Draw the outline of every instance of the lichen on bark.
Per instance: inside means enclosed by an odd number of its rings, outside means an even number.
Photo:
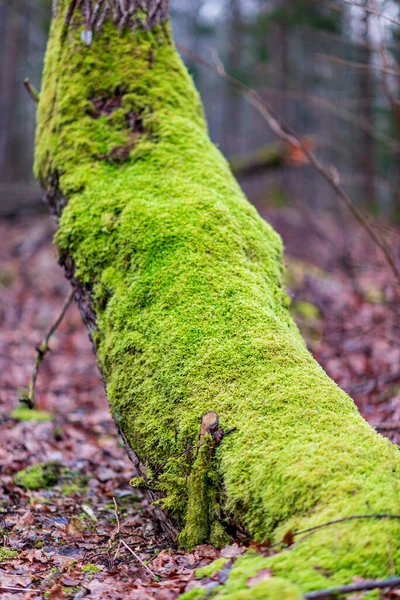
[[[199,97],[173,46],[168,24],[119,31],[112,18],[106,18],[90,45],[85,44],[86,16],[76,9],[65,27],[69,2],[59,0],[51,31],[38,112],[35,170],[60,221],[55,243],[80,298],[82,313],[88,323],[114,418],[130,447],[140,456],[143,480],[164,508],[179,522],[187,545],[211,539],[215,514],[221,541],[223,526],[240,527],[256,540],[281,540],[287,531],[305,529],[335,518],[367,513],[399,513],[399,451],[376,433],[361,417],[351,399],[331,381],[309,353],[288,311],[289,302],[282,285],[282,244],[280,238],[245,199],[224,158],[209,139]],[[267,565],[278,579],[262,585],[277,594],[285,588],[286,598],[295,597],[288,582],[279,583],[279,576],[290,580],[303,591],[350,581],[353,576],[382,577],[400,568],[400,521],[351,521],[312,535],[291,549],[269,558],[250,553],[236,562],[226,585],[216,592],[222,598],[248,598],[248,578]],[[213,449],[213,455],[197,454],[200,420],[207,411],[217,411],[223,430],[236,429]],[[198,514],[190,489],[195,479],[206,502]]]

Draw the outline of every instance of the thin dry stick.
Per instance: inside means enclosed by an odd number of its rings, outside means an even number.
[[[333,63],[345,66],[349,66],[357,69],[366,70],[376,70],[388,74],[394,75],[400,78],[400,70],[389,67],[383,67],[379,65],[375,64],[368,64],[360,63],[321,53],[316,53],[316,57],[327,61]]]
[[[31,592],[35,593],[39,593],[41,592],[40,590],[31,588],[32,589],[24,589],[19,587],[9,586],[0,585],[0,589],[2,590],[16,592],[27,593],[31,593]]]
[[[23,83],[25,88],[27,91],[32,100],[37,104],[39,101],[39,93],[34,86],[33,86],[28,78],[26,78]]]
[[[35,389],[37,377],[39,372],[40,366],[46,354],[50,351],[49,344],[50,339],[60,324],[74,297],[74,293],[70,292],[64,303],[61,311],[57,318],[49,330],[42,342],[36,347],[37,355],[28,390],[26,394],[21,395],[21,399],[29,408],[33,409],[35,406],[34,400],[35,396]]]
[[[149,573],[156,581],[158,579],[151,570],[143,561],[126,543],[123,539],[119,539],[119,545],[116,552],[116,557],[118,553],[121,544],[128,549],[128,550],[135,558]],[[116,521],[117,525],[108,542],[108,546],[111,550],[111,546],[114,539],[120,535],[120,522],[117,503],[115,497],[113,497],[114,508],[114,512],[116,517]]]
[[[396,520],[400,519],[400,515],[393,515],[389,513],[375,513],[377,514],[354,515],[326,522],[316,526],[303,530],[294,532],[294,535],[298,535],[306,533],[311,532],[333,525],[340,523],[354,520],[373,519],[378,519],[376,520],[385,519],[391,519]]]
[[[157,579],[156,575],[152,572],[152,571],[142,560],[128,545],[125,541],[121,539],[121,544],[128,549],[128,550],[135,558],[149,573],[156,581]]]
[[[338,0],[341,2],[348,5],[357,7],[362,9],[366,12],[370,14],[374,15],[387,21],[395,25],[400,26],[400,21],[393,17],[391,17],[386,13],[373,8],[356,2],[352,0]]]
[[[111,535],[107,544],[110,551],[112,550],[112,544],[115,538],[119,536],[120,532],[120,522],[117,501],[116,503],[115,497],[113,497],[114,509],[114,511],[116,519],[116,528]],[[119,543],[113,559],[115,561],[119,553],[121,542],[119,539]]]
[[[354,515],[326,522],[316,526],[308,528],[304,530],[296,531],[292,532],[292,535],[295,536],[306,534],[303,538],[299,539],[296,543],[291,544],[287,549],[291,549],[309,537],[318,530],[334,525],[344,522],[356,520],[373,519],[378,519],[376,520],[385,519],[391,519],[396,520],[400,519],[400,515],[393,515],[389,513],[375,513],[377,514]],[[271,548],[272,548],[286,544],[285,543],[284,539],[269,546]]]
[[[363,591],[377,589],[382,589],[386,588],[391,589],[400,586],[400,576],[388,579],[380,580],[366,580],[361,582],[317,591],[304,594],[303,598],[306,600],[319,600],[334,597],[340,594],[348,594],[352,592]]]
[[[330,185],[353,216],[365,230],[369,236],[379,248],[383,254],[386,261],[397,281],[400,285],[400,272],[385,243],[374,230],[368,221],[339,184],[337,172],[333,174],[321,164],[315,156],[302,141],[300,137],[282,118],[277,116],[272,108],[258,93],[234,77],[226,73],[222,63],[219,58],[217,52],[213,49],[213,57],[216,67],[186,47],[178,44],[178,48],[190,56],[195,60],[237,87],[246,100],[256,108],[261,115],[267,122],[274,133],[281,138],[300,148],[308,159],[309,162],[314,168]]]

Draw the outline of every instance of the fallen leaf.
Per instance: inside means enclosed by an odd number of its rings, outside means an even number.
[[[270,579],[273,575],[271,570],[267,568],[264,568],[257,572],[258,573],[254,576],[249,578],[246,582],[249,587],[253,587],[259,583],[266,580]]]
[[[231,545],[228,545],[223,548],[220,553],[220,556],[224,558],[235,558],[243,554],[244,552],[244,548],[239,546],[236,542]]]
[[[290,546],[294,543],[294,534],[292,530],[288,530],[285,534],[282,540],[282,542],[285,546],[289,547]]]
[[[65,600],[65,596],[60,585],[56,583],[50,590],[49,595],[49,600]]]
[[[35,522],[35,518],[32,512],[28,510],[21,517],[17,522],[16,525],[19,528],[29,527],[33,525]]]

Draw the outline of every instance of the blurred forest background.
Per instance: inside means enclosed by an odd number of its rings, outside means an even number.
[[[400,3],[392,0],[295,0],[171,0],[173,28],[176,41],[212,63],[211,50],[216,49],[227,71],[257,91],[305,139],[326,166],[334,166],[340,174],[342,186],[363,209],[398,220],[400,213],[400,72],[397,61],[400,57],[399,17]],[[32,159],[35,122],[35,107],[24,90],[23,81],[27,76],[38,89],[51,11],[51,0],[0,0],[0,215],[14,214],[25,206],[40,205],[40,192],[32,177]],[[276,144],[276,139],[261,116],[246,101],[231,84],[183,53],[183,57],[193,75],[205,105],[211,136],[228,158],[252,158],[254,151]],[[329,186],[298,156],[277,144],[277,158],[255,172],[241,174],[240,180],[246,192],[262,213],[269,206],[296,206],[304,211],[337,210],[337,199]]]

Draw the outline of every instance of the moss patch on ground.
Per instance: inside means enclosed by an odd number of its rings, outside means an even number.
[[[51,487],[57,484],[61,473],[61,464],[54,462],[42,462],[44,463],[39,463],[17,473],[14,478],[14,483],[28,490],[37,490]]]
[[[18,552],[4,546],[0,546],[0,563],[5,562],[11,560],[17,556]]]
[[[49,412],[31,409],[24,407],[19,407],[10,412],[10,417],[17,420],[22,421],[34,420],[37,421],[52,421],[53,417]]]
[[[399,451],[364,422],[351,399],[330,379],[310,355],[288,311],[288,300],[282,282],[282,241],[246,200],[223,158],[209,139],[199,98],[173,46],[168,28],[121,33],[108,21],[89,47],[81,42],[82,19],[77,11],[70,29],[65,33],[65,2],[60,0],[58,16],[53,21],[39,106],[35,171],[51,194],[55,180],[68,201],[61,216],[56,242],[61,254],[72,257],[78,280],[89,290],[96,315],[96,328],[92,335],[115,421],[147,467],[147,485],[163,495],[162,503],[190,534],[185,544],[210,540],[215,521],[222,529],[229,518],[242,524],[256,541],[281,540],[288,530],[299,531],[335,518],[368,513],[399,513]],[[400,570],[400,534],[398,521],[365,520],[310,536],[296,547],[269,559],[248,556],[237,561],[220,597],[247,598],[247,578],[266,565],[305,590],[326,586],[336,580],[347,584],[353,576],[382,577]],[[200,508],[190,501],[198,454],[200,419],[207,411],[217,411],[222,429],[236,429],[217,444],[196,483],[204,499]],[[260,597],[278,597],[271,579],[260,586]],[[287,599],[297,593],[284,581]],[[329,580],[317,568],[318,564],[333,574]]]

